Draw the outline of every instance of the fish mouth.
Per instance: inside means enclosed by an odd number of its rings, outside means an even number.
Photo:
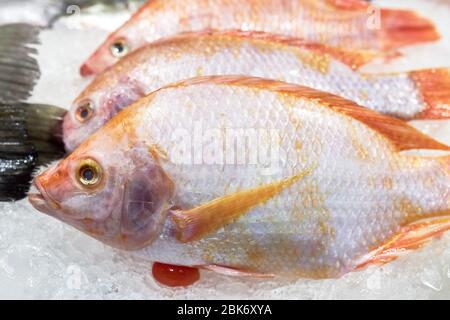
[[[83,64],[80,68],[80,74],[82,77],[86,77],[94,74],[94,72],[87,64]]]
[[[42,186],[38,179],[34,179],[33,186],[37,189],[38,193],[31,193],[28,195],[28,199],[35,209],[44,213],[49,214],[55,213],[56,210],[60,209],[59,203],[51,198],[46,190]]]

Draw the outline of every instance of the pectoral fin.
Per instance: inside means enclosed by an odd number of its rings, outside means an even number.
[[[178,232],[177,237],[180,242],[188,242],[198,240],[204,236],[230,223],[255,207],[266,202],[311,172],[306,171],[298,175],[280,181],[246,190],[233,193],[204,204],[200,206],[186,211],[182,210],[175,210],[171,212],[172,219],[175,223]]]

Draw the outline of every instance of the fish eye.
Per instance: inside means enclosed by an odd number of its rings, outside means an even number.
[[[96,161],[92,159],[86,159],[81,161],[80,165],[77,171],[77,179],[82,186],[91,188],[97,186],[101,182],[102,178],[102,169],[100,165]]]
[[[124,39],[120,39],[116,41],[111,45],[111,51],[113,56],[117,58],[120,58],[124,56],[128,53],[129,49],[129,48],[125,40]]]
[[[87,101],[85,102],[84,102],[80,105],[77,108],[75,112],[75,116],[78,121],[82,123],[83,123],[89,120],[93,116],[94,112],[94,110],[92,102],[88,101]]]

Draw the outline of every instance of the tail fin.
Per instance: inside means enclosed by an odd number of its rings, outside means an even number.
[[[62,121],[66,110],[56,107],[44,105],[36,105],[21,103],[15,104],[0,104],[0,201],[8,201],[19,200],[25,197],[28,190],[34,173],[37,167],[58,159],[64,156],[64,145],[62,139]]]
[[[40,75],[39,66],[33,55],[38,52],[29,45],[38,43],[39,28],[25,24],[11,24],[0,27],[0,201],[9,201],[18,200],[26,196],[34,172],[37,166],[44,164],[61,157],[64,153],[61,130],[62,117],[66,111],[60,108],[40,105],[29,105],[17,102],[26,100],[30,96],[34,86]]]
[[[414,82],[421,96],[426,107],[417,117],[417,119],[450,119],[450,69],[442,68],[444,69],[431,69],[411,72],[410,77]]]
[[[38,40],[39,28],[25,24],[11,24],[9,25],[0,26],[0,102],[7,103],[12,103],[25,100],[29,97],[34,86],[40,75],[38,64],[36,60],[32,55],[37,53],[36,49],[29,46],[32,44],[37,44]]]
[[[383,38],[384,48],[388,50],[395,49],[405,46],[440,40],[440,36],[432,22],[427,19],[416,14],[415,12],[408,10],[381,9],[380,16],[381,34]]]
[[[4,121],[0,120],[2,127],[0,134],[0,201],[8,201],[19,200],[25,196],[36,164],[36,153],[31,143],[25,139],[26,133],[23,127],[19,124],[13,122],[9,122],[3,127]],[[0,105],[0,114],[3,110],[3,106]]]

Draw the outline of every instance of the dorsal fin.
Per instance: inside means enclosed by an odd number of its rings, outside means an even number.
[[[350,50],[329,46],[316,42],[309,41],[299,38],[259,31],[245,31],[237,29],[221,30],[210,30],[191,32],[186,32],[154,42],[153,45],[165,45],[171,43],[192,39],[197,39],[200,37],[232,37],[238,39],[246,39],[250,41],[260,41],[268,44],[283,45],[310,51],[319,55],[325,55],[337,60],[355,70],[366,64],[376,58],[388,56],[379,52],[368,50]]]
[[[397,151],[416,149],[429,149],[450,151],[450,147],[435,140],[419,131],[405,122],[401,120],[385,115],[359,105],[352,101],[329,93],[320,91],[304,86],[296,85],[274,80],[252,77],[231,75],[229,76],[211,76],[199,77],[182,81],[165,88],[195,85],[208,83],[247,87],[267,90],[290,95],[319,102],[322,105],[359,121],[377,132],[387,139]]]
[[[364,10],[368,8],[370,4],[365,1],[361,0],[327,0],[327,3],[333,6],[337,9],[348,10]]]

